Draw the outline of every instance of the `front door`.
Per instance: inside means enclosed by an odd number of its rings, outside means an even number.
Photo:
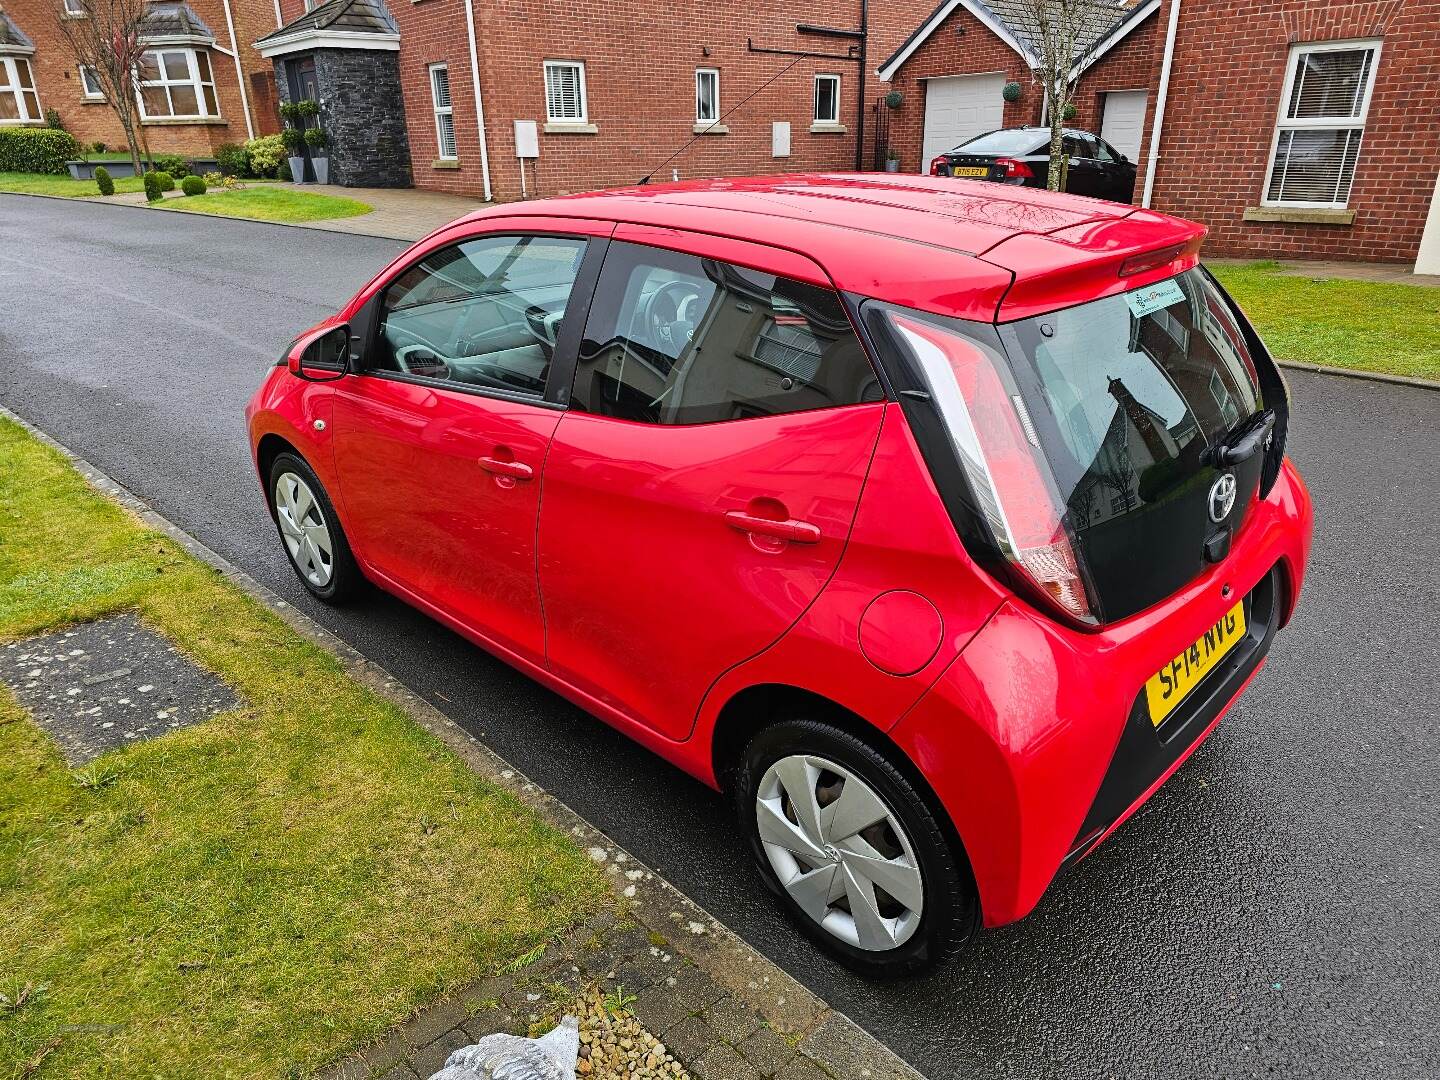
[[[550,446],[540,518],[540,580],[548,627],[549,658],[553,671],[618,713],[677,741],[688,737],[705,691],[721,673],[777,641],[819,593],[836,566],[848,535],[884,408],[875,375],[838,298],[817,266],[800,256],[740,242],[621,225],[609,247],[580,348],[572,402]]]
[[[287,65],[290,100],[296,102],[307,100],[319,101],[319,94],[315,60],[313,56],[303,56],[293,60]],[[308,144],[303,144],[300,153],[304,160],[304,175],[292,178],[297,182],[312,181],[316,179],[311,159],[311,153]]]
[[[560,342],[560,330],[587,247],[584,237],[491,234],[434,250],[400,273],[376,299],[378,325],[361,374],[338,382],[333,417],[336,462],[348,533],[357,553],[371,571],[456,621],[477,636],[535,663],[544,663],[544,636],[535,568],[535,534],[544,460],[561,411],[545,394],[551,364]]]
[[[923,144],[919,172],[927,172],[931,160],[976,136],[1003,126],[1005,76],[1001,74],[934,78],[926,81]]]

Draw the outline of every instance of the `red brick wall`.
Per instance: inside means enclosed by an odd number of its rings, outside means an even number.
[[[900,108],[890,111],[890,146],[901,153],[901,171],[916,172],[928,170],[928,162],[921,162],[927,79],[945,76],[1004,72],[1008,81],[1019,82],[1023,91],[1019,101],[1004,103],[1003,124],[1010,127],[1039,121],[1043,93],[1021,56],[961,6],[912,54],[885,89],[899,90],[905,98]]]
[[[108,103],[84,101],[76,63],[53,19],[61,0],[4,0],[4,9],[35,44],[35,53],[29,58],[36,80],[42,110],[57,109],[66,128],[83,143],[105,142],[111,149],[125,149],[124,132]],[[211,156],[222,143],[246,141],[247,131],[234,60],[219,51],[209,50],[221,118],[219,122],[144,124],[141,130],[151,152]],[[270,64],[249,47],[249,42],[274,28],[274,10],[272,0],[230,0],[249,93],[251,73],[270,70]],[[221,0],[189,0],[192,8],[215,35],[217,46],[229,50],[228,30]],[[266,132],[265,120],[252,107],[257,134]],[[269,130],[279,129],[272,118]]]
[[[1440,121],[1431,92],[1440,74],[1440,3],[1435,0],[1390,0],[1356,3],[1321,3],[1310,0],[1185,0],[1179,29],[1153,202],[1156,208],[1204,222],[1211,228],[1205,251],[1222,255],[1408,261],[1415,258],[1440,159]],[[1260,204],[1291,43],[1382,37],[1380,61],[1349,205],[1357,214],[1352,226],[1244,222],[1243,210]]]
[[[1079,78],[1072,98],[1077,113],[1070,123],[1075,127],[1099,134],[1102,126],[1105,94],[1111,91],[1147,89],[1148,97],[1137,167],[1136,202],[1139,198],[1148,150],[1148,134],[1154,113],[1159,75],[1163,57],[1164,29],[1160,13],[1150,15],[1087,69]]]

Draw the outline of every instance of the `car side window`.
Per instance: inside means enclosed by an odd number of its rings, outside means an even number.
[[[881,399],[880,385],[835,291],[716,260],[616,241],[609,247],[583,336],[572,404],[597,414],[662,425],[699,424],[820,409]]]
[[[1067,156],[1071,156],[1088,159],[1094,159],[1100,156],[1094,139],[1083,136],[1065,136],[1065,152]]]
[[[561,324],[587,244],[581,239],[541,236],[485,236],[440,249],[403,272],[386,289],[382,298],[375,356],[366,368],[475,387],[542,395]]]
[[[1119,161],[1119,155],[1102,139],[1095,139],[1096,155],[1101,161],[1108,163],[1114,163]]]

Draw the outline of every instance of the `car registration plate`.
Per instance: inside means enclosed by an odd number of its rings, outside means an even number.
[[[983,177],[988,175],[988,168],[980,167],[952,167],[951,175],[957,177]]]
[[[1194,688],[1247,633],[1243,602],[1238,603],[1211,627],[1195,642],[1147,681],[1146,688],[1150,717],[1154,726],[1158,727]]]

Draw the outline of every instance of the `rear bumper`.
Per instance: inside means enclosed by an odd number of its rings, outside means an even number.
[[[974,871],[986,926],[1002,925],[1028,915],[1063,865],[1079,860],[1121,824],[1198,746],[1260,667],[1277,630],[1288,621],[1300,591],[1310,546],[1311,512],[1308,494],[1288,461],[1271,493],[1251,509],[1229,557],[1163,604],[1095,634],[1065,628],[1014,601],[1007,601],[890,734],[928,778],[954,825]],[[1238,597],[1249,597],[1248,634],[1157,731],[1150,723],[1144,700],[1144,681],[1193,643]]]

